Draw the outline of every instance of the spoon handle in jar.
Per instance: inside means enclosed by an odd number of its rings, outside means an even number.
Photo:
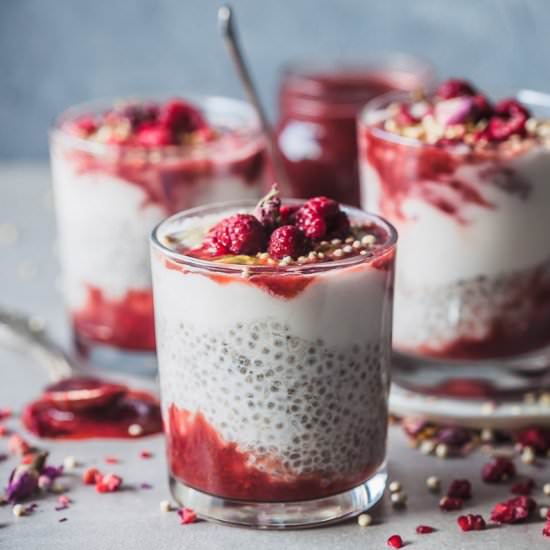
[[[219,27],[230,55],[246,94],[258,117],[266,140],[269,152],[273,165],[273,169],[276,176],[280,183],[284,185],[289,181],[279,153],[272,128],[247,65],[240,44],[236,25],[234,12],[230,6],[225,5],[219,8],[218,15]]]

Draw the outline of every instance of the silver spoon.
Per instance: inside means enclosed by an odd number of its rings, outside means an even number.
[[[43,396],[62,410],[78,411],[107,404],[117,399],[126,392],[126,387],[120,384],[98,379],[79,370],[78,366],[48,335],[42,323],[38,323],[32,318],[22,313],[0,308],[0,333],[10,343],[14,343],[25,352],[29,352],[46,367],[49,377],[53,384],[47,387]]]
[[[260,100],[258,92],[244,58],[237,31],[234,12],[229,5],[222,5],[218,11],[218,22],[221,33],[244,89],[247,96],[257,115],[266,139],[268,151],[272,160],[275,175],[279,183],[288,189],[288,178],[277,146],[272,128],[264,108]]]

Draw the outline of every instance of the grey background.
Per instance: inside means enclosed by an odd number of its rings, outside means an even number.
[[[93,98],[164,91],[199,92],[240,95],[240,87],[231,69],[216,28],[216,10],[221,1],[211,0],[0,0],[0,159],[43,158],[47,155],[47,129],[52,118],[70,104]],[[404,50],[431,59],[441,75],[467,75],[488,91],[503,93],[521,87],[550,89],[547,71],[550,19],[550,2],[542,0],[233,0],[247,52],[262,93],[273,114],[278,70],[283,63],[294,57],[361,56],[387,50]]]

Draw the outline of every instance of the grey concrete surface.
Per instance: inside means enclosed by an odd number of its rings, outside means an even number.
[[[509,497],[509,487],[484,485],[480,480],[480,469],[486,458],[480,451],[466,459],[443,460],[422,455],[409,447],[399,428],[390,430],[389,451],[390,477],[401,481],[409,497],[408,508],[403,511],[392,510],[387,496],[371,511],[376,523],[365,530],[352,521],[327,528],[287,532],[262,532],[220,526],[204,522],[181,526],[175,513],[161,514],[158,501],[169,498],[162,437],[158,436],[135,441],[113,441],[39,442],[51,452],[52,463],[60,463],[66,455],[73,455],[85,466],[98,465],[107,469],[104,460],[108,454],[121,458],[121,463],[107,468],[124,477],[126,489],[120,493],[100,495],[79,482],[82,466],[63,480],[74,503],[67,511],[55,512],[55,497],[41,498],[36,512],[30,517],[15,518],[9,506],[0,507],[0,548],[8,550],[208,550],[236,548],[243,550],[300,550],[314,548],[318,550],[384,549],[389,536],[398,532],[407,543],[406,547],[430,550],[454,549],[514,550],[546,548],[549,541],[541,536],[542,522],[538,520],[526,525],[492,528],[483,532],[461,533],[456,524],[457,513],[441,513],[437,505],[439,497],[428,492],[425,486],[426,476],[439,475],[445,487],[453,478],[468,477],[474,485],[474,497],[465,510],[487,516],[494,503]],[[46,164],[0,164],[0,294],[0,303],[42,316],[55,336],[65,342],[67,334],[60,293],[56,290],[57,264],[53,250],[54,227],[49,195],[49,176]],[[28,357],[0,347],[0,407],[13,407],[16,412],[46,384],[45,372]],[[536,499],[541,503],[550,504],[550,499],[541,495],[542,484],[550,479],[548,468],[519,465],[521,472],[537,479]],[[16,224],[19,234],[17,242],[10,245],[5,242],[5,224]],[[15,459],[0,462],[0,487],[4,486]],[[417,524],[428,524],[438,529],[431,535],[415,535]],[[139,452],[145,449],[155,453],[151,460],[139,459]],[[148,387],[155,383],[151,380],[141,379],[135,383]],[[15,417],[9,424],[13,429],[23,431]],[[5,452],[6,439],[0,437],[0,453]],[[143,481],[154,486],[147,490],[138,488]],[[67,522],[57,523],[60,517],[67,517]]]
[[[197,92],[238,95],[241,91],[216,30],[216,10],[223,0],[119,0],[115,2],[80,0],[0,0],[0,159],[45,157],[47,152],[46,134],[51,119],[70,104],[96,98],[165,91],[184,93]],[[550,3],[545,0],[339,0],[232,0],[237,11],[244,44],[262,94],[273,112],[279,67],[290,59],[353,56],[358,58],[381,51],[402,50],[431,59],[441,74],[469,76],[489,91],[504,92],[523,86],[548,90],[550,86],[545,70],[549,45]]]

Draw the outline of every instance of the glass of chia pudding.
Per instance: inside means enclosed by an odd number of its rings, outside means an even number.
[[[100,361],[113,358],[112,350],[119,359],[127,355],[134,363],[142,358],[146,364],[154,365],[155,336],[148,243],[150,232],[163,218],[178,211],[207,203],[231,199],[257,199],[262,194],[264,166],[264,146],[258,123],[251,107],[241,101],[220,97],[202,97],[190,101],[179,99],[110,101],[85,104],[70,109],[60,116],[51,133],[51,156],[66,303],[70,314],[76,347],[82,353]]]
[[[282,203],[275,189],[256,206],[250,201],[227,203],[192,209],[172,216],[157,226],[152,235],[153,285],[162,401],[171,484],[174,497],[206,519],[261,528],[303,527],[332,522],[356,514],[373,505],[382,495],[386,479],[385,467],[393,281],[396,234],[392,226],[380,218],[323,197]]]
[[[465,80],[449,79],[432,92],[413,95],[391,94],[375,99],[361,113],[359,127],[363,206],[388,218],[396,227],[400,236],[400,251],[396,271],[396,313],[394,319],[394,380],[407,387],[426,392],[458,396],[481,397],[520,391],[550,383],[550,248],[546,240],[550,230],[550,98],[537,93],[523,94],[530,102],[510,98],[494,102]]]

